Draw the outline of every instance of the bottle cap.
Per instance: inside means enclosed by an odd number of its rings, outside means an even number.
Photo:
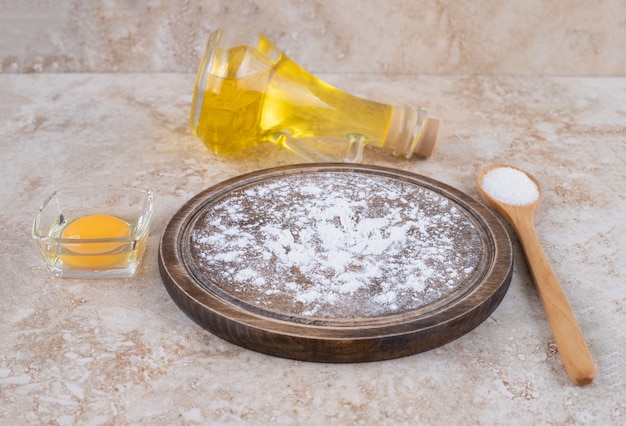
[[[420,131],[420,135],[416,147],[415,154],[421,157],[428,158],[433,154],[437,141],[440,124],[440,120],[431,118],[425,118]]]

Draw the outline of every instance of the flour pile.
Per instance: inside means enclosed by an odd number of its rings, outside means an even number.
[[[293,316],[346,319],[389,315],[415,309],[432,303],[461,288],[477,271],[483,249],[480,234],[465,211],[443,196],[426,188],[382,176],[345,173],[326,173],[313,175],[295,175],[271,179],[231,192],[208,209],[193,228],[191,254],[204,280],[212,282],[224,292],[249,304],[281,314]]]

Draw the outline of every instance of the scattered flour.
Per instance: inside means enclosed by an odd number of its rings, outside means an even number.
[[[309,175],[294,175],[271,179],[231,192],[205,210],[192,229],[190,253],[204,282],[212,283],[225,293],[247,303],[279,314],[309,317],[346,319],[388,315],[415,309],[432,303],[463,287],[477,272],[483,250],[480,235],[469,216],[453,202],[429,189],[383,176],[332,172]]]

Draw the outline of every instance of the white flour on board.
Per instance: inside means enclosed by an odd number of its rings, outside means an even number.
[[[483,249],[480,234],[467,214],[453,202],[431,190],[384,176],[343,173],[324,173],[311,175],[293,175],[270,179],[233,191],[213,204],[195,224],[191,238],[191,254],[203,276],[226,293],[249,304],[281,314],[318,318],[359,318],[395,314],[428,305],[461,288],[477,271]]]

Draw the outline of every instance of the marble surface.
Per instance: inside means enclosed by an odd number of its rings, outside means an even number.
[[[536,218],[539,237],[577,317],[597,367],[596,381],[584,388],[573,385],[564,370],[517,241],[513,238],[516,264],[510,290],[494,314],[469,334],[432,351],[391,361],[340,365],[309,363],[271,357],[234,346],[201,329],[173,304],[162,284],[157,267],[157,243],[167,221],[190,197],[211,185],[249,171],[299,162],[298,158],[269,145],[232,157],[215,157],[188,131],[188,114],[195,74],[70,74],[0,74],[1,217],[0,298],[0,424],[381,424],[587,424],[618,425],[626,423],[626,326],[626,265],[622,254],[626,241],[624,181],[626,177],[626,78],[385,75],[333,73],[319,75],[347,91],[382,102],[421,104],[444,121],[437,150],[430,160],[404,160],[368,149],[365,162],[412,171],[447,183],[477,198],[476,173],[488,164],[505,162],[531,171],[541,181],[545,196]],[[155,216],[146,257],[137,275],[129,279],[89,280],[55,278],[46,270],[30,236],[31,222],[40,203],[53,189],[87,184],[151,188],[155,194]]]
[[[626,36],[626,5],[623,1],[599,0],[592,2],[584,0],[526,0],[522,2],[482,0],[455,1],[451,0],[292,0],[184,0],[173,2],[150,0],[67,1],[63,0],[0,0],[0,72],[195,72],[209,32],[220,26],[240,25],[265,31],[285,52],[312,72],[470,74],[501,74],[593,76],[626,76],[626,55],[621,54]]]

